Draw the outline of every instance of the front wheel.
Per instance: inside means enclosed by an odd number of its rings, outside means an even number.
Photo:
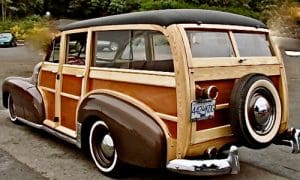
[[[96,165],[100,171],[107,174],[114,175],[118,174],[119,170],[120,170],[121,162],[119,161],[118,154],[116,148],[115,143],[107,125],[102,121],[96,121],[91,128],[89,136],[89,142],[90,152],[93,159]]]
[[[11,95],[9,95],[8,100],[8,105],[9,115],[11,122],[12,122],[16,124],[18,123],[18,119],[15,112],[15,105],[13,101],[13,99]]]

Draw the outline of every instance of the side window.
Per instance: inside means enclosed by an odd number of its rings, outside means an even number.
[[[154,71],[158,71],[173,72],[174,68],[172,56],[169,44],[167,39],[162,33],[154,31],[142,31],[138,30],[134,31],[127,30],[129,31],[100,31],[95,33],[96,44],[95,53],[95,57],[94,66],[99,67],[117,68],[124,69],[132,69]]]
[[[56,37],[52,42],[51,47],[49,51],[50,56],[47,57],[45,61],[48,62],[55,63],[59,63],[59,58],[60,42],[60,37]]]
[[[127,59],[133,61],[146,61],[146,51],[145,44],[146,32],[144,31],[132,31],[132,34],[130,43],[128,43],[123,53],[122,54],[121,59]]]
[[[71,34],[67,36],[67,48],[65,64],[78,65],[85,65],[86,46],[87,34],[88,33],[78,33],[74,34]]]
[[[153,46],[154,60],[172,60],[172,56],[171,49],[169,43],[167,39],[163,34],[159,33],[155,33],[154,35],[153,33]]]
[[[239,50],[240,56],[272,56],[271,50],[270,49],[270,45],[266,35],[264,34],[244,33],[240,33],[234,32],[234,36]]]
[[[198,31],[188,30],[187,33],[189,40],[189,41],[191,48],[193,58],[212,57],[234,57],[235,55],[230,39],[228,32],[214,32]]]

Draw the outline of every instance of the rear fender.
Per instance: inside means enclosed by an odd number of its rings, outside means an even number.
[[[131,97],[114,91],[106,90],[99,90],[91,93],[83,100],[78,108],[78,123],[85,124],[92,116],[102,120],[107,124],[115,142],[119,157],[123,162],[144,167],[153,168],[160,168],[166,166],[167,148],[167,138],[170,137],[166,127],[159,117],[155,116],[154,112],[149,108],[140,108],[147,106]],[[138,106],[139,103],[142,106]]]

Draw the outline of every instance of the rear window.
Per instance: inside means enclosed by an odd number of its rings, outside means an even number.
[[[272,56],[271,50],[270,49],[270,45],[268,40],[266,34],[259,34],[247,33],[233,32],[234,36],[237,43],[238,49],[241,57],[242,56]]]
[[[192,53],[193,58],[212,57],[234,57],[235,55],[230,38],[228,32],[215,32],[199,31],[187,30],[187,34],[189,41]]]

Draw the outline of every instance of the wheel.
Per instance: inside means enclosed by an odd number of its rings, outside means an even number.
[[[96,165],[100,171],[107,174],[114,175],[118,174],[120,169],[121,164],[118,158],[118,154],[116,149],[115,144],[107,125],[102,121],[96,121],[91,128],[89,136],[89,142],[90,152],[93,159]]]
[[[242,144],[248,147],[256,149],[265,147],[272,143],[279,130],[281,119],[281,103],[280,98],[276,89],[271,80],[265,76],[251,74],[240,79],[238,83],[235,85],[231,94],[230,105],[230,112],[229,114],[232,128],[235,135],[240,138]]]
[[[16,123],[18,123],[18,119],[15,112],[15,106],[13,102],[12,96],[10,95],[9,94],[8,101],[8,105],[9,115],[11,122]]]

